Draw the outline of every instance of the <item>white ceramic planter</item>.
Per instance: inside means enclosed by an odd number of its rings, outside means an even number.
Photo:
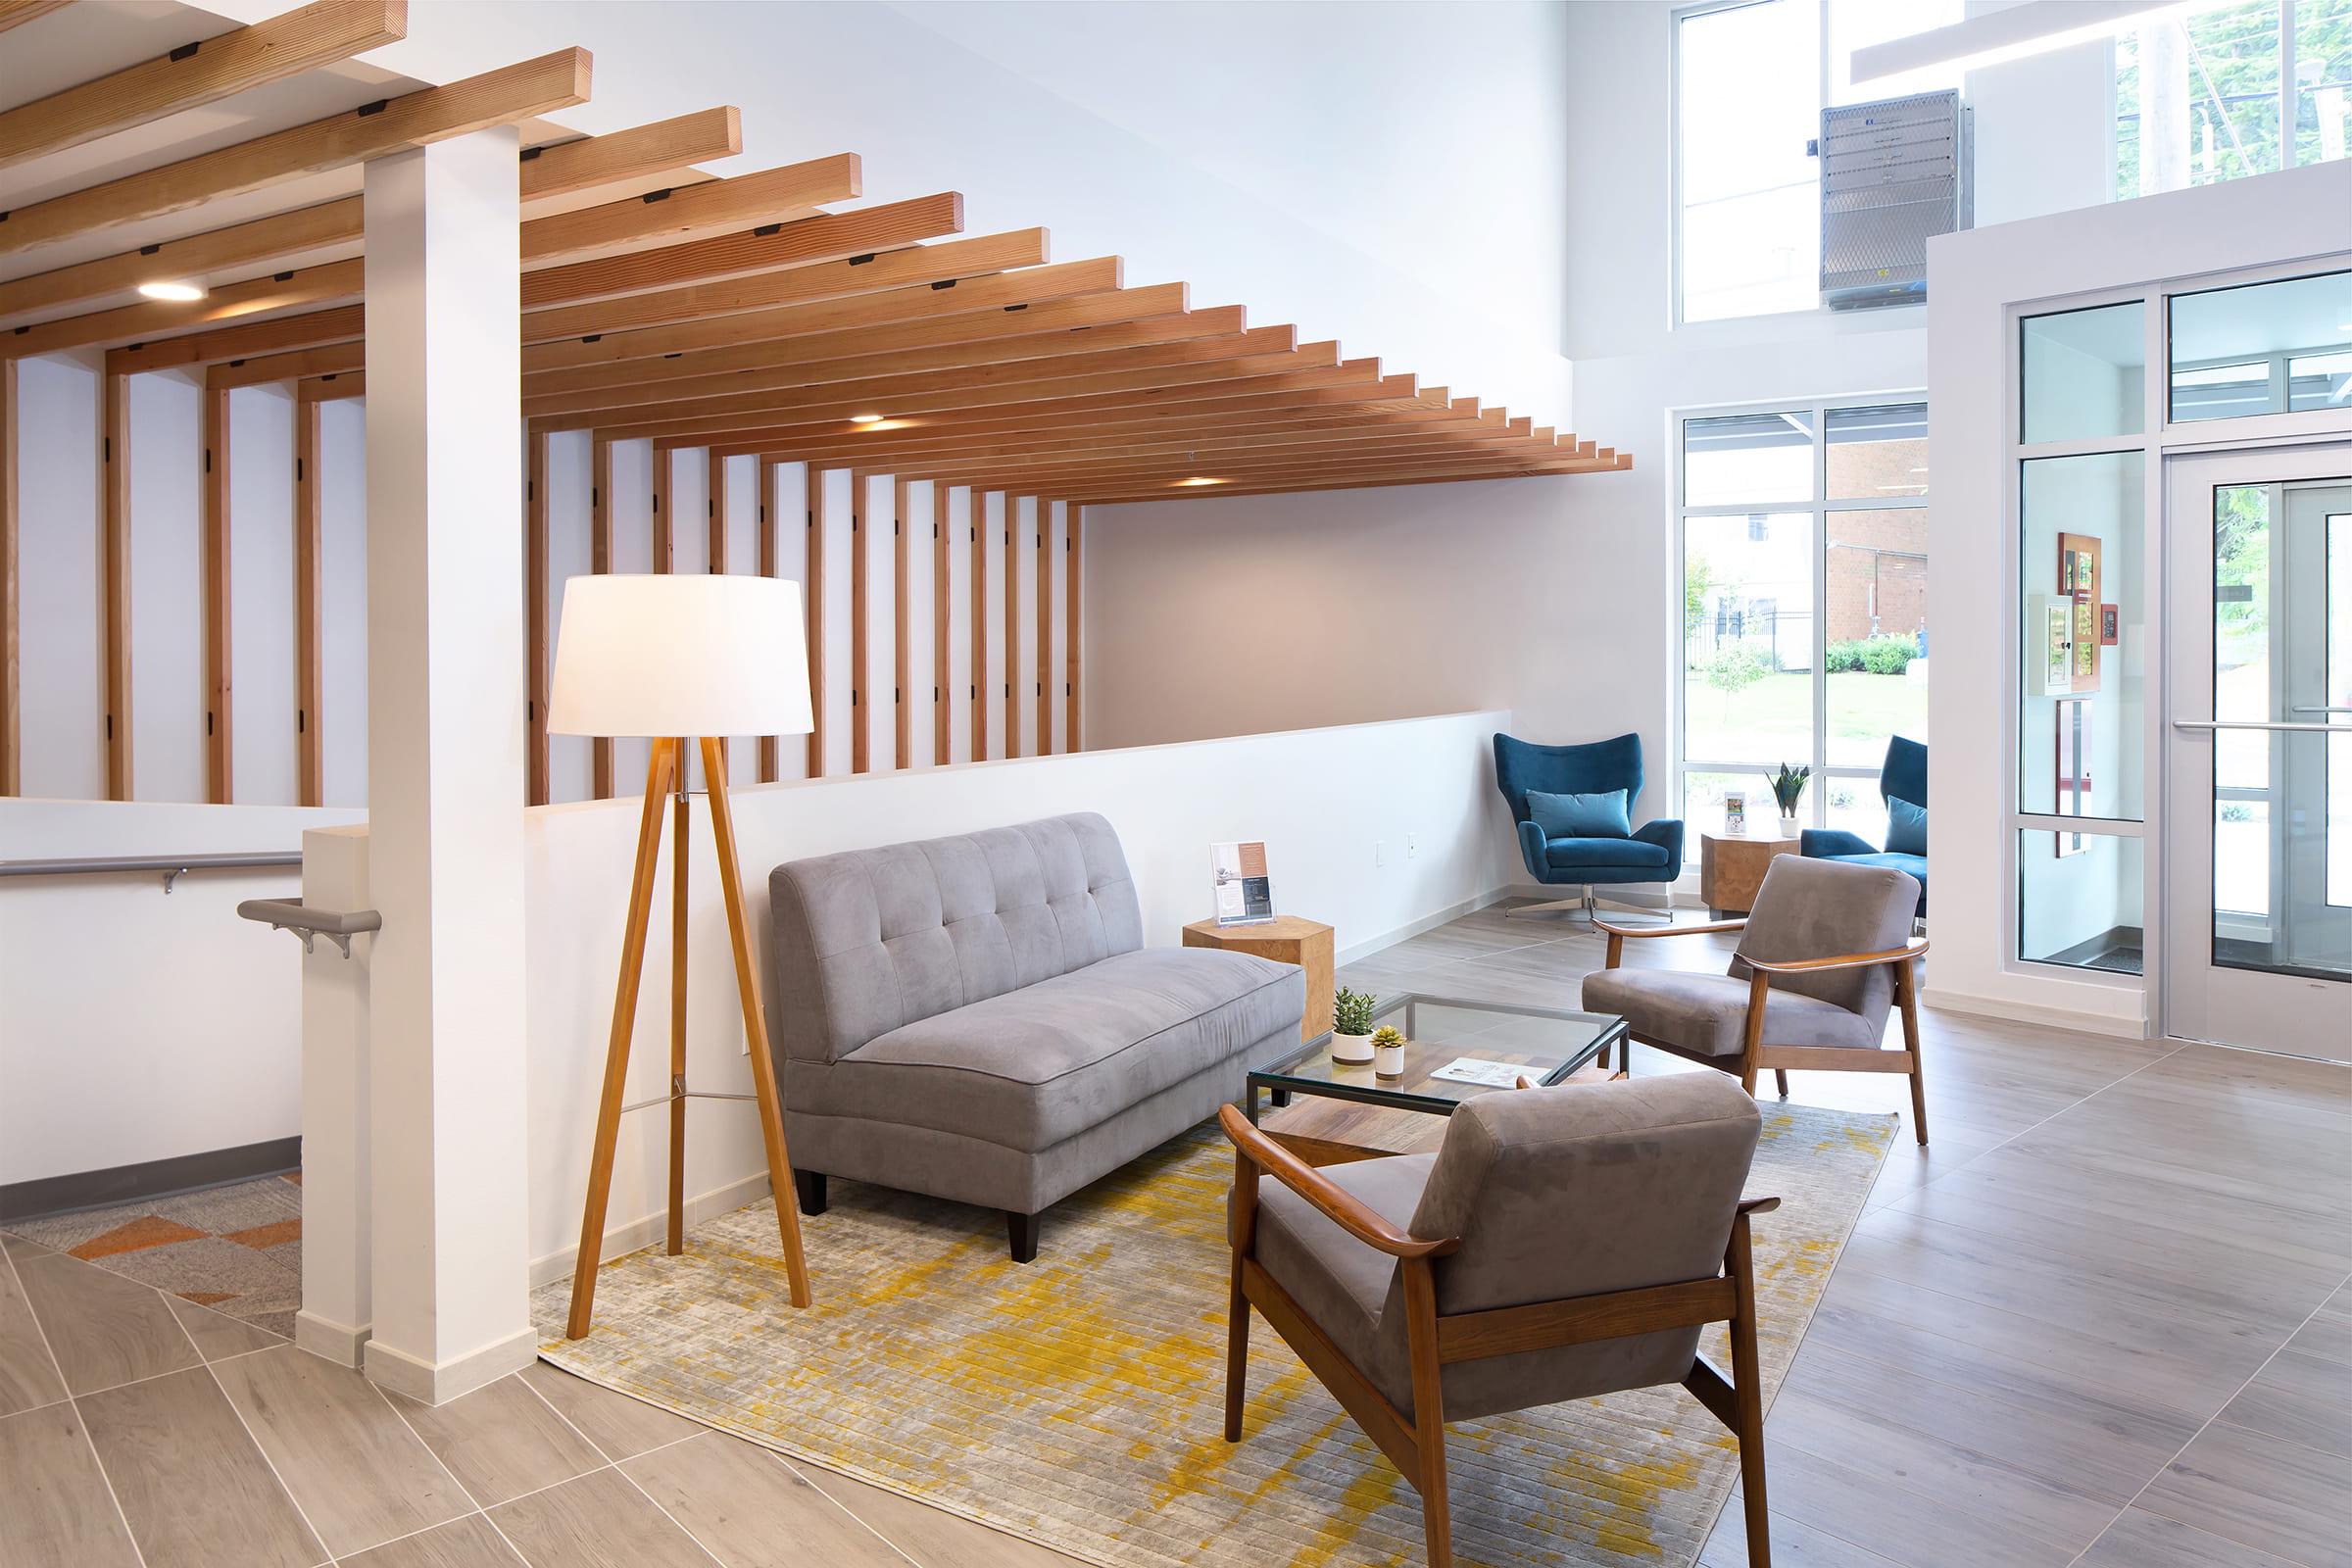
[[[1353,1065],[1371,1064],[1375,1058],[1370,1034],[1350,1035],[1336,1033],[1331,1036],[1331,1054],[1335,1063]]]
[[[1385,1079],[1396,1079],[1402,1075],[1403,1046],[1379,1046],[1375,1051],[1376,1076]]]

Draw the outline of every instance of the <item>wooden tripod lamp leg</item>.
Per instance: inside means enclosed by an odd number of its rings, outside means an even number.
[[[723,760],[718,740],[705,736],[701,741],[719,873],[729,924],[739,995],[755,1082],[757,1102],[793,1305],[806,1308],[811,1298],[797,1212],[778,1092],[753,962]]]
[[[688,956],[688,833],[690,812],[684,741],[675,741],[677,763],[673,782],[674,825],[672,855],[671,971],[668,1182],[667,1253],[673,1256],[682,1253],[686,1114],[685,1093]]]
[[[640,825],[621,960],[566,1331],[567,1339],[585,1338],[591,1323],[596,1272],[601,1255],[601,1240],[608,1207],[619,1119],[623,1102],[635,1012],[661,843],[660,827],[677,756],[674,742],[653,741]]]

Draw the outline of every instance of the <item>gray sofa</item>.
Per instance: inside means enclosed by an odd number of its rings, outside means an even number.
[[[1074,814],[981,832],[787,862],[771,872],[774,1044],[800,1204],[805,1214],[822,1213],[828,1174],[1004,1210],[1014,1259],[1034,1257],[1042,1210],[1209,1115],[1244,1092],[1246,1071],[1297,1049],[1304,1004],[1304,973],[1295,966],[1211,949],[1143,949],[1139,901],[1115,832],[1101,815]]]

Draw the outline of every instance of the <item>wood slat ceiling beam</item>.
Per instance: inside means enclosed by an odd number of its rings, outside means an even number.
[[[318,0],[315,4],[172,50],[168,54],[0,113],[0,169],[67,149],[357,55],[403,38],[407,30],[407,0]]]
[[[1085,448],[1068,445],[1012,455],[951,449],[896,454],[891,459],[894,470],[919,476],[989,474],[992,481],[1014,485],[1026,482],[1021,476],[1056,468],[1079,468],[1095,464],[1138,463],[1159,460],[1188,462],[1193,472],[1214,471],[1219,464],[1338,456],[1375,458],[1396,454],[1459,453],[1475,457],[1510,453],[1556,454],[1574,451],[1549,440],[1474,441],[1440,431],[1421,432],[1396,428],[1367,428],[1340,438],[1319,432],[1314,439],[1252,443],[1245,437],[1193,437],[1121,446]]]
[[[1204,321],[1201,330],[1127,343],[1092,333],[1051,335],[1050,352],[1002,357],[994,344],[977,346],[991,358],[972,363],[973,345],[959,350],[963,362],[932,366],[898,365],[899,355],[865,356],[644,387],[541,394],[525,391],[522,411],[528,416],[595,416],[644,407],[674,409],[683,416],[704,410],[791,408],[834,398],[867,399],[881,412],[895,412],[906,397],[927,392],[987,387],[1093,372],[1210,362],[1296,349],[1297,329],[1288,325],[1220,332]]]
[[[826,204],[853,200],[861,194],[861,167],[856,154],[841,154],[755,172],[646,193],[629,201],[610,203],[539,219],[525,227],[520,255],[525,268],[580,260],[633,244],[653,242],[668,245],[731,229],[812,217]]]
[[[1423,447],[1415,450],[1362,454],[1286,453],[1238,458],[1227,455],[1208,461],[1184,453],[1141,459],[1111,459],[1058,466],[1040,466],[1009,474],[984,465],[907,469],[911,476],[953,485],[996,481],[1058,494],[1121,479],[1170,483],[1199,476],[1230,481],[1239,478],[1343,470],[1355,472],[1466,470],[1507,467],[1584,469],[1598,461],[1580,457],[1571,449],[1504,451]]]
[[[490,73],[408,94],[12,210],[0,223],[0,255],[16,254],[65,238],[172,213],[307,174],[321,172],[499,124],[515,122],[587,101],[592,78],[588,52],[575,47]]]
[[[1465,474],[1443,472],[1431,474],[1395,474],[1361,477],[1344,474],[1280,483],[1253,482],[1242,485],[1184,488],[1161,486],[1116,491],[1095,490],[1084,493],[1056,493],[1058,498],[1087,506],[1152,502],[1185,499],[1210,499],[1418,484],[1465,482]],[[1612,471],[1632,468],[1631,455],[1619,454],[1589,468],[1565,471]],[[1543,477],[1544,471],[1503,469],[1474,476],[1480,478]]]
[[[4,32],[70,4],[73,0],[0,0],[0,32]]]
[[[523,149],[520,167],[520,199],[527,204],[686,170],[695,165],[739,155],[743,147],[739,107],[720,106],[611,133]]]
[[[221,286],[199,300],[187,302],[149,301],[17,328],[0,340],[0,354],[18,357],[143,341],[233,321],[267,318],[293,311],[357,303],[363,294],[366,264],[356,258]]]

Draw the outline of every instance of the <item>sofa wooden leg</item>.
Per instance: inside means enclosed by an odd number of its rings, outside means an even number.
[[[1034,1260],[1038,1252],[1040,1215],[1006,1211],[1006,1217],[1010,1255],[1014,1262],[1026,1264]]]
[[[800,1212],[806,1216],[820,1216],[827,1210],[827,1177],[822,1173],[797,1169],[792,1174]]]

